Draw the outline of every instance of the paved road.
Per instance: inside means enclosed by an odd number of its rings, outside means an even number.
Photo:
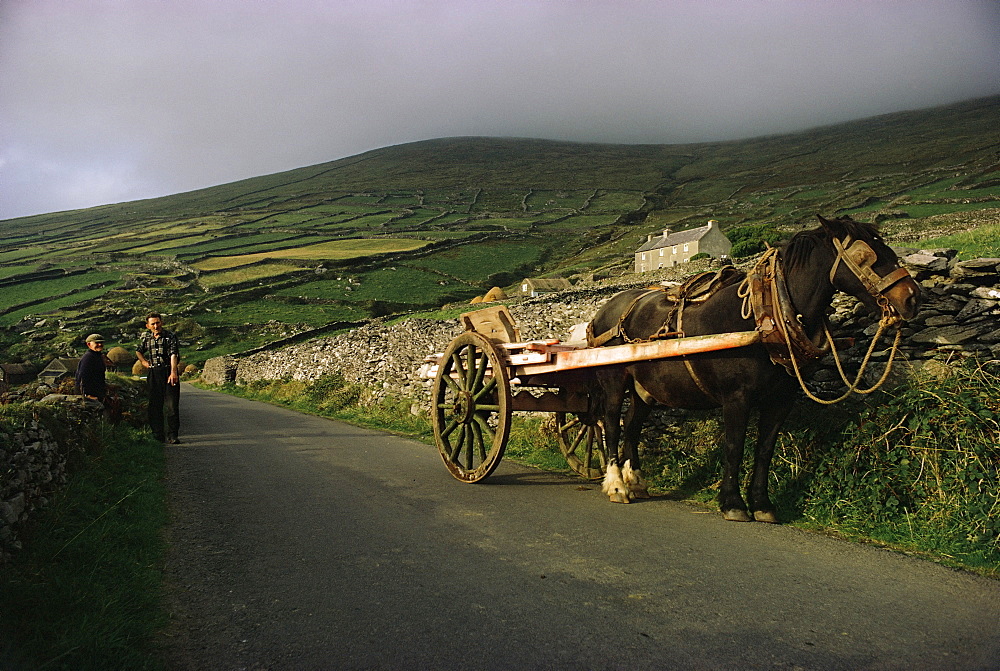
[[[1000,584],[899,555],[778,526],[726,523],[717,514],[661,498],[627,506],[608,504],[594,485],[505,463],[485,484],[465,485],[451,479],[431,446],[186,386],[182,393],[183,446],[167,446],[172,515],[167,573],[172,614],[167,653],[169,669],[742,669],[1000,669]]]

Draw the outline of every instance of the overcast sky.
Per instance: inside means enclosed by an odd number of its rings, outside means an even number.
[[[0,0],[0,219],[170,194],[336,159],[380,147],[431,138],[474,135],[627,143],[675,143],[752,137],[1000,93],[1000,2],[985,0]]]

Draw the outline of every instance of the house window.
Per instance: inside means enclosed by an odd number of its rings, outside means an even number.
[[[689,244],[687,243],[686,242],[683,246],[684,252],[688,252],[689,250]]]
[[[644,260],[646,259],[646,254],[644,253],[641,254],[641,259]]]
[[[677,253],[677,247],[675,244],[672,248],[672,253],[675,254]]]
[[[525,282],[522,286],[522,292],[527,292],[528,290],[528,284],[526,283]]]
[[[659,251],[659,256],[663,257],[662,256],[664,255],[664,251],[663,248],[660,248]]]

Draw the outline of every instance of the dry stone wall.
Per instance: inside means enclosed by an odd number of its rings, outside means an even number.
[[[441,321],[413,319],[394,324],[378,319],[343,334],[249,355],[214,359],[207,362],[203,378],[212,383],[235,380],[239,384],[287,377],[308,381],[335,372],[367,389],[367,401],[377,401],[388,396],[413,400],[415,407],[428,407],[430,381],[418,375],[426,356],[441,352],[461,330],[457,320]],[[902,260],[924,289],[924,308],[905,328],[901,351],[907,364],[896,367],[901,373],[931,361],[946,361],[973,355],[990,359],[1000,358],[1000,259],[979,259],[957,263],[955,251],[899,249]],[[568,338],[572,326],[589,320],[600,305],[621,289],[680,279],[676,270],[627,276],[627,281],[605,282],[506,304],[519,325],[522,339]],[[859,345],[844,353],[849,369],[858,364],[878,326],[854,298],[837,295],[830,318],[836,337],[858,337]],[[831,359],[814,377],[814,390],[835,394],[842,386]],[[888,356],[888,342],[877,349],[872,361],[884,361]],[[692,263],[681,270],[686,274],[705,269]],[[875,365],[870,374],[880,375],[882,367]]]
[[[0,565],[22,548],[20,532],[35,512],[47,506],[52,496],[66,484],[71,452],[82,447],[70,440],[58,440],[39,418],[38,413],[28,412],[19,415],[19,419],[0,423]],[[59,432],[64,436],[68,434],[79,436],[90,423],[99,421],[104,409],[103,405],[80,396],[52,394],[37,402],[53,409],[48,413],[53,422],[74,427],[73,432]]]

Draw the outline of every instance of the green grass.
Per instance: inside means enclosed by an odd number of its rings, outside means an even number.
[[[288,324],[306,324],[311,327],[318,327],[334,321],[355,321],[369,316],[363,309],[341,303],[335,303],[318,305],[310,304],[298,304],[280,300],[260,299],[243,302],[238,309],[228,310],[221,313],[208,313],[199,316],[198,323],[207,327],[230,327],[238,329],[248,324],[259,324],[274,320]]]
[[[434,305],[464,297],[471,297],[477,292],[476,288],[463,281],[446,277],[436,273],[400,265],[393,267],[379,269],[359,275],[360,285],[352,285],[354,289],[344,295],[346,300],[356,303],[367,301],[385,301],[423,306]]]
[[[12,326],[28,315],[45,315],[59,311],[82,302],[94,300],[104,296],[118,284],[110,286],[84,291],[75,292],[69,295],[16,310],[0,315],[0,326]]]
[[[966,259],[981,258],[1000,258],[1000,224],[983,225],[976,229],[941,237],[922,240],[919,245],[924,248],[952,248],[960,251],[960,258]]]
[[[111,271],[103,272],[96,271],[78,275],[33,281],[6,287],[0,295],[0,310],[5,310],[22,303],[51,297],[76,291],[86,286],[120,279],[120,273]]]
[[[546,244],[535,240],[511,241],[484,242],[476,245],[465,245],[432,254],[412,261],[413,266],[429,269],[473,283],[485,281],[492,275],[502,272],[513,272],[538,261]]]
[[[153,670],[160,668],[154,639],[166,621],[160,599],[164,546],[162,534],[167,518],[162,445],[131,428],[104,426],[101,451],[89,455],[68,485],[37,518],[25,540],[25,548],[0,575],[0,601],[3,605],[4,642],[0,648],[0,667],[19,669],[64,669],[76,671]]]

